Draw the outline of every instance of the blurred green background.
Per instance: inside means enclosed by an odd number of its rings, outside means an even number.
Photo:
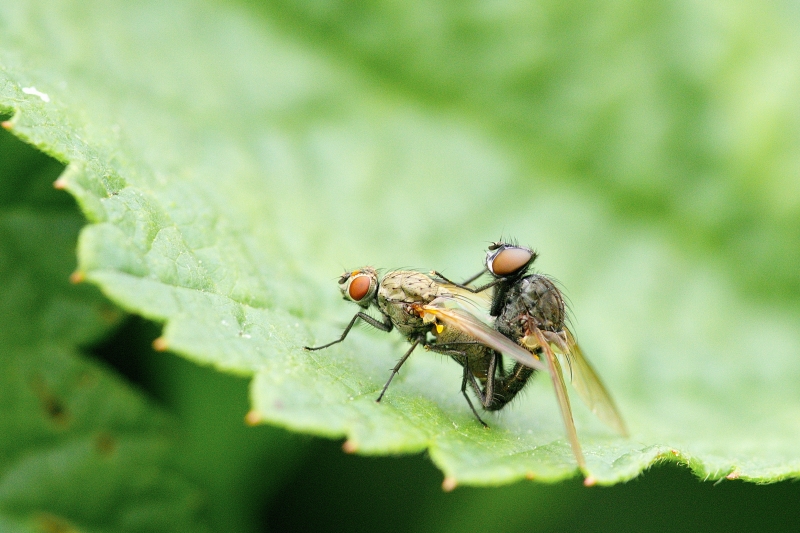
[[[635,376],[640,364],[673,380],[684,370],[695,374],[699,388],[735,395],[751,383],[727,379],[729,371],[711,364],[671,369],[669,361],[708,357],[717,364],[742,345],[796,360],[796,337],[786,334],[798,325],[800,280],[800,11],[793,1],[764,4],[673,2],[274,2],[200,3],[193,30],[212,25],[217,12],[244,18],[295,44],[298,65],[320,61],[355,76],[377,99],[363,102],[364,113],[391,118],[377,145],[402,145],[370,159],[372,130],[352,110],[360,106],[323,92],[302,107],[255,116],[297,133],[307,168],[269,162],[272,181],[291,174],[295,188],[275,186],[289,200],[269,215],[285,221],[284,233],[305,225],[291,254],[317,259],[308,269],[336,276],[343,260],[369,260],[381,265],[415,264],[462,265],[459,275],[471,274],[483,243],[506,232],[546,252],[546,267],[568,284],[585,342],[601,353],[623,352],[608,370],[627,386],[619,391],[633,420],[647,419],[647,410],[635,404]],[[714,484],[697,480],[682,465],[658,465],[624,486],[586,489],[577,481],[546,486],[527,482],[493,489],[460,488],[448,495],[440,490],[441,475],[425,457],[365,458],[342,454],[339,443],[241,423],[248,409],[247,382],[150,349],[160,327],[131,316],[106,341],[85,348],[120,372],[180,420],[186,439],[181,460],[194,481],[208,493],[207,518],[217,531],[345,530],[350,531],[588,531],[789,530],[800,520],[800,489],[791,481],[763,487],[732,480]],[[72,199],[48,188],[64,167],[0,131],[0,186],[10,203],[71,209]],[[236,117],[217,116],[213,98],[197,94],[208,128],[235,129],[250,109],[244,104]],[[797,367],[766,361],[752,380],[769,389],[772,374],[791,377]],[[358,203],[375,199],[385,218],[357,222]],[[167,112],[185,104],[167,88],[154,88]],[[407,221],[409,195],[424,205],[423,216]],[[798,391],[784,383],[775,395],[794,403]],[[770,396],[759,406],[795,416]],[[307,141],[303,127],[316,120],[323,124]],[[186,56],[182,61],[215,64],[213,59]],[[372,182],[373,174],[389,166],[394,171]],[[236,50],[236,34],[219,47]],[[329,82],[349,90],[350,78]],[[309,204],[296,210],[298,196]]]

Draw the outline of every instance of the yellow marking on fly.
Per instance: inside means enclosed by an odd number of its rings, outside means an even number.
[[[517,342],[524,348],[528,349],[533,357],[537,360],[542,360],[538,353],[535,352],[535,349],[541,346],[534,336],[528,336],[526,335]]]

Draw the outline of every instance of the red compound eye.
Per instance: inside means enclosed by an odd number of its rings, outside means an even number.
[[[366,296],[370,289],[371,284],[371,280],[369,276],[364,275],[360,276],[356,276],[349,285],[348,292],[351,299],[357,302],[361,300]]]
[[[507,247],[500,251],[490,259],[489,267],[492,273],[498,276],[506,276],[511,275],[523,268],[530,262],[533,256],[533,252],[527,249],[518,247]]]

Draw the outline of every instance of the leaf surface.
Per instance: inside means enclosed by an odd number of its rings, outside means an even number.
[[[252,376],[252,404],[263,420],[301,431],[348,439],[350,449],[371,454],[428,451],[445,475],[464,484],[499,485],[525,476],[554,482],[576,473],[548,381],[538,378],[522,398],[480,428],[460,395],[459,369],[451,362],[422,352],[413,356],[380,405],[373,401],[405,347],[397,336],[357,330],[345,342],[322,352],[306,353],[300,347],[334,340],[356,310],[339,300],[334,281],[343,266],[435,268],[456,279],[478,270],[485,244],[504,233],[538,248],[540,268],[567,286],[579,341],[619,405],[633,436],[618,439],[573,401],[580,439],[593,477],[606,484],[630,479],[658,460],[686,462],[700,477],[776,481],[800,473],[796,443],[800,433],[798,294],[797,202],[798,76],[782,74],[797,63],[796,15],[773,7],[736,18],[693,4],[633,9],[624,2],[600,13],[558,3],[525,13],[511,5],[381,4],[361,8],[338,2],[321,6],[275,2],[256,13],[255,8],[226,4],[153,1],[130,4],[17,2],[0,8],[0,104],[14,113],[10,131],[69,165],[59,183],[75,197],[88,220],[78,245],[79,270],[117,305],[164,324],[164,343],[170,350],[225,371]],[[687,13],[706,24],[681,25]]]
[[[76,346],[96,341],[121,320],[122,314],[89,285],[71,286],[68,281],[78,231],[83,222],[72,208],[60,207],[51,190],[47,195],[30,187],[22,194],[7,194],[0,198],[0,303],[2,353],[0,357],[0,530],[9,531],[205,531],[200,515],[203,501],[199,490],[177,466],[178,432],[174,422],[107,369],[80,353]]]

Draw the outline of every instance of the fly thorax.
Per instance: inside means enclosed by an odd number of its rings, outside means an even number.
[[[427,305],[441,295],[443,289],[427,275],[413,271],[395,271],[387,273],[381,281],[378,293],[378,306],[389,317],[400,332],[407,337],[423,335],[431,329],[432,325],[430,321],[426,322],[412,307],[413,304],[422,305]]]
[[[389,273],[383,278],[379,291],[379,297],[391,303],[397,302],[426,304],[441,296],[444,289],[427,275],[413,271],[395,271]]]
[[[510,292],[514,294],[529,317],[539,329],[551,331],[563,331],[565,311],[563,299],[560,292],[550,279],[542,275],[535,274],[523,278]],[[513,297],[510,293],[509,298]]]
[[[518,340],[526,335],[525,326],[529,310],[526,301],[520,296],[519,285],[515,285],[508,291],[505,302],[498,317],[496,318],[495,327],[499,332],[513,340]]]

